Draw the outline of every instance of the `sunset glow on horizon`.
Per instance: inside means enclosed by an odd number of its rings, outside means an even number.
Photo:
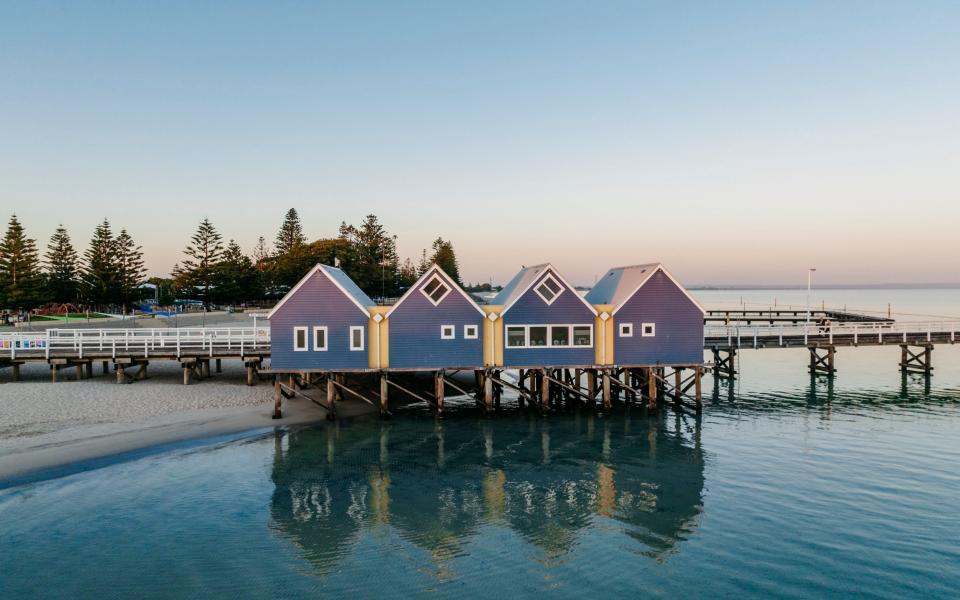
[[[299,210],[308,239],[335,237],[341,221],[357,224],[371,212],[398,238],[399,255],[416,260],[438,235],[454,242],[464,281],[505,283],[522,265],[550,261],[574,284],[589,285],[611,266],[661,260],[682,282],[692,285],[806,284],[807,267],[816,266],[819,283],[960,283],[956,226],[960,217],[960,3],[806,3],[802,5],[625,3],[361,4],[203,4],[176,2],[155,5],[8,3],[0,8],[0,219],[14,213],[42,249],[61,222],[81,249],[104,216],[142,243],[150,274],[167,276],[203,217],[251,253],[259,235],[272,242],[288,207]]]

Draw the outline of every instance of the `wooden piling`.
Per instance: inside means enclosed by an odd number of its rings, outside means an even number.
[[[388,376],[385,371],[381,371],[379,379],[380,387],[380,416],[382,417],[388,414],[388,392],[389,388],[388,381]]]
[[[115,364],[116,376],[116,384],[122,384],[126,383],[125,371],[124,364],[120,363]]]
[[[702,368],[698,365],[695,369],[695,397],[696,411],[698,414],[702,412],[703,405],[702,396]]]
[[[335,404],[337,395],[337,391],[335,381],[337,374],[331,373],[327,375],[326,392],[327,403],[329,408],[327,416],[327,420],[333,420],[335,413]]]
[[[612,408],[611,397],[611,384],[609,370],[604,370],[602,374],[602,387],[603,407],[604,411],[608,411]]]
[[[537,374],[540,390],[540,406],[542,414],[548,414],[550,410],[549,402],[550,400],[550,381],[546,376],[546,369],[538,370]]]
[[[483,387],[484,407],[486,412],[489,413],[493,411],[494,407],[494,391],[493,380],[489,373],[484,373],[482,377],[483,383]]]
[[[274,411],[272,417],[274,419],[278,419],[282,418],[281,407],[282,396],[281,391],[281,385],[279,379],[275,377],[274,382],[274,390],[273,394],[274,400]],[[329,385],[328,387],[328,395],[329,393]]]
[[[596,384],[596,370],[590,368],[587,372],[587,393],[591,407],[595,406],[596,402],[597,385]]]
[[[657,412],[657,379],[655,375],[653,367],[645,367],[647,381],[648,401],[648,412],[653,413]]]
[[[436,415],[439,419],[443,416],[445,388],[444,381],[444,371],[436,371],[434,375],[436,408]]]

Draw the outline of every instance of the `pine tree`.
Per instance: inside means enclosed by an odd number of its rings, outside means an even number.
[[[239,245],[232,238],[228,244],[221,260],[217,266],[217,287],[214,291],[215,297],[221,302],[233,304],[239,303],[245,300],[260,296],[259,274],[250,258],[244,255]]]
[[[122,304],[125,313],[131,301],[138,299],[138,288],[143,282],[146,272],[143,259],[142,247],[137,245],[126,230],[122,229],[115,241],[116,251],[115,257],[117,266],[117,271],[116,275],[118,296],[117,300]]]
[[[0,246],[0,297],[7,306],[15,308],[31,308],[41,301],[41,286],[42,282],[38,262],[38,254],[35,241],[26,237],[25,230],[14,214],[8,224],[8,228]]]
[[[287,212],[283,223],[277,235],[275,244],[276,254],[281,255],[288,253],[302,245],[306,242],[299,216],[295,208],[290,208]]]
[[[371,214],[367,216],[359,228],[342,223],[340,230],[340,238],[349,243],[345,257],[341,257],[342,267],[366,293],[378,296],[392,296],[398,291],[397,280],[399,261],[396,250],[396,236],[391,236],[379,222],[376,216]]]
[[[87,249],[84,254],[84,266],[82,272],[82,286],[83,294],[87,301],[95,305],[103,306],[115,302],[117,298],[117,275],[118,265],[116,259],[116,245],[109,222],[106,218],[95,229],[93,236]]]
[[[448,274],[457,284],[462,286],[460,278],[458,262],[451,242],[438,237],[432,244],[432,263],[436,264]]]
[[[417,277],[421,276],[432,266],[432,262],[428,256],[425,248],[422,251],[421,257],[416,269]]]
[[[211,289],[216,285],[217,265],[222,258],[224,250],[221,237],[209,219],[205,218],[200,224],[184,252],[189,258],[183,261],[174,268],[174,275],[180,288],[191,288],[189,292],[200,291],[205,308],[209,309],[211,301]]]
[[[49,298],[56,303],[74,303],[78,301],[80,272],[79,274],[78,256],[73,246],[67,230],[61,225],[59,225],[49,242],[45,256],[46,274],[46,285]]]

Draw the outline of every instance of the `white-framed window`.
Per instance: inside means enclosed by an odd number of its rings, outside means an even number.
[[[441,339],[455,339],[455,329],[456,329],[454,325],[441,325]]]
[[[563,287],[550,273],[536,286],[535,291],[544,301],[548,305],[552,304],[563,291]]]
[[[464,330],[463,335],[464,339],[479,339],[479,327],[476,325],[464,325]]]
[[[633,337],[633,323],[620,323],[619,326],[619,337]]]
[[[315,326],[313,329],[313,351],[327,351],[328,347],[328,328],[325,326]]]
[[[360,351],[364,350],[364,345],[365,327],[361,326],[350,326],[350,351]]]
[[[451,287],[445,283],[439,275],[435,274],[425,285],[420,288],[421,293],[436,307],[452,290]]]
[[[642,337],[653,337],[656,335],[655,330],[655,323],[641,323],[641,333]]]
[[[527,346],[526,337],[526,327],[522,326],[507,326],[506,331],[506,347],[523,347]]]
[[[593,325],[565,325],[510,325],[506,327],[506,348],[560,348],[593,347]]]
[[[293,328],[293,341],[294,351],[306,351],[309,349],[308,344],[308,327],[303,326]]]

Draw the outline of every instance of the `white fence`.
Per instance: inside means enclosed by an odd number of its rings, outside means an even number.
[[[129,328],[107,329],[49,329],[43,332],[0,333],[0,355],[11,358],[59,355],[67,354],[81,358],[86,354],[133,356],[147,357],[155,353],[180,356],[184,352],[193,355],[204,353],[211,355],[236,352],[241,356],[250,353],[269,350],[270,340],[269,327],[191,327],[187,328]]]
[[[766,342],[775,337],[779,346],[786,342],[796,342],[802,339],[805,344],[810,340],[833,342],[834,338],[842,336],[846,339],[852,338],[854,344],[859,342],[861,336],[868,336],[871,341],[895,343],[899,341],[915,340],[919,335],[929,341],[935,336],[940,337],[948,335],[951,343],[956,341],[957,333],[960,329],[960,322],[908,322],[904,323],[862,322],[819,324],[815,322],[792,324],[725,325],[705,325],[705,338],[709,340],[726,339],[728,345],[757,347],[761,340]]]

